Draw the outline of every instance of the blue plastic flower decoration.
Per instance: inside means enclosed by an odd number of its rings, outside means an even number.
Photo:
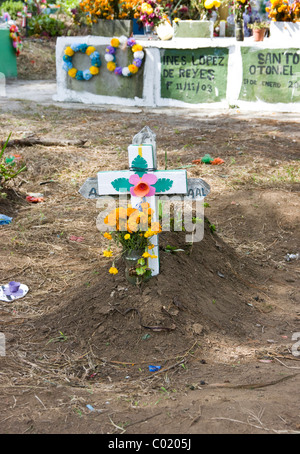
[[[84,70],[83,73],[83,79],[86,80],[90,80],[92,77],[92,75],[90,71],[88,70]]]
[[[64,62],[63,65],[63,69],[68,72],[72,67],[73,69],[73,65],[72,62],[71,62],[67,61],[69,62]]]
[[[83,80],[83,71],[79,70],[78,70],[75,77],[77,81],[78,80]]]
[[[87,49],[88,45],[86,44],[79,44],[78,47],[78,51],[79,51],[83,53],[85,53]]]

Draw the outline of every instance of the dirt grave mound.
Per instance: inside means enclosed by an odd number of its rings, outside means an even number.
[[[205,337],[211,334],[218,336],[226,335],[240,343],[244,339],[251,337],[257,315],[251,309],[249,294],[254,293],[258,277],[250,265],[245,265],[231,248],[224,243],[216,234],[211,232],[209,223],[205,221],[205,233],[202,241],[192,245],[185,243],[185,233],[164,233],[160,235],[160,251],[161,273],[139,288],[125,281],[123,263],[118,263],[119,273],[114,277],[108,274],[108,267],[102,268],[96,283],[88,287],[79,284],[67,298],[62,298],[60,305],[51,312],[44,315],[35,322],[35,328],[46,334],[46,349],[57,348],[57,344],[53,342],[59,331],[69,337],[65,347],[71,352],[76,351],[83,355],[91,348],[96,357],[117,363],[141,365],[147,363],[159,362],[163,366],[168,366],[168,357],[179,358],[192,346],[206,345]],[[166,252],[166,245],[176,246],[184,251],[174,253]],[[114,379],[120,371],[114,370]]]

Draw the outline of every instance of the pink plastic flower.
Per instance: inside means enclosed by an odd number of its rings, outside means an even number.
[[[4,12],[2,18],[3,16],[4,21],[7,22],[11,20],[11,17],[8,12]]]
[[[136,174],[130,176],[129,181],[130,184],[135,185],[129,189],[131,190],[130,191],[133,196],[144,197],[148,196],[149,197],[154,195],[156,190],[155,191],[155,187],[151,186],[154,185],[157,181],[157,177],[153,174],[144,174],[141,178]]]

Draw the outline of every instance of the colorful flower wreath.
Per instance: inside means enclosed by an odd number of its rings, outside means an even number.
[[[132,38],[121,37],[119,38],[112,38],[110,45],[106,47],[105,54],[105,59],[107,63],[107,69],[115,74],[120,75],[127,77],[137,73],[142,64],[144,56],[143,47],[139,44]],[[116,61],[115,53],[120,44],[123,44],[132,49],[134,59],[132,63],[126,67],[117,66]]]
[[[93,46],[89,46],[86,44],[73,44],[70,46],[66,47],[65,52],[63,58],[63,69],[67,72],[69,76],[78,80],[89,80],[95,75],[99,74],[99,68],[101,65],[100,55]],[[91,64],[90,68],[82,71],[76,69],[73,65],[72,61],[73,55],[77,52],[86,53],[91,59]]]
[[[19,55],[23,47],[23,44],[20,36],[18,27],[17,26],[13,24],[10,28],[9,30],[10,34],[9,35],[12,40],[12,44],[15,50],[17,56]]]

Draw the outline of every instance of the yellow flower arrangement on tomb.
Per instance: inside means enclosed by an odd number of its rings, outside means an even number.
[[[79,3],[79,5],[82,11],[88,13],[90,17],[91,22],[96,22],[100,19],[112,20],[117,19],[131,19],[135,17],[136,12],[137,8],[142,2],[142,0],[129,0],[125,1],[117,0],[84,0]]]
[[[265,8],[267,13],[268,13],[268,17],[273,21],[280,22],[300,22],[300,0],[294,0],[293,3],[290,3],[289,0],[270,0],[270,7]]]

